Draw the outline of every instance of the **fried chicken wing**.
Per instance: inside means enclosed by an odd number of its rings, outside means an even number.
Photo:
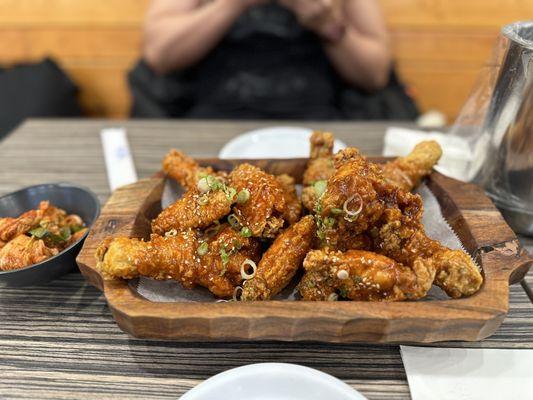
[[[205,228],[227,215],[231,212],[231,207],[235,200],[235,192],[229,191],[225,185],[211,189],[206,192],[202,193],[196,188],[189,189],[183,196],[174,203],[162,211],[152,222],[152,230],[155,234],[162,235],[169,231],[174,229],[179,231],[194,228]]]
[[[423,298],[431,287],[435,274],[435,270],[431,263],[426,260],[417,259],[411,269],[387,257],[366,251],[352,250],[345,252],[339,252],[314,250],[310,252],[304,260],[305,273],[299,285],[299,290],[304,300],[335,300],[339,297],[352,300],[369,301],[396,301]]]
[[[385,164],[382,168],[385,181],[406,191],[410,191],[417,186],[424,177],[430,174],[433,167],[438,161],[442,154],[442,150],[439,144],[435,141],[423,141],[415,146],[411,153],[404,157],[399,157],[392,161]]]
[[[314,131],[310,138],[311,151],[310,152],[310,159],[306,170],[303,177],[303,184],[307,186],[310,185],[319,180],[326,180],[334,173],[333,158],[334,135],[330,132]]]
[[[98,268],[106,278],[119,278],[130,279],[140,276],[145,276],[157,279],[172,279],[178,281],[186,288],[193,288],[196,284],[206,287],[217,297],[228,298],[232,296],[236,286],[242,282],[240,270],[242,263],[248,259],[258,261],[260,256],[260,245],[255,239],[242,237],[226,224],[215,236],[205,241],[201,239],[198,232],[194,230],[186,230],[173,235],[162,236],[152,235],[150,242],[145,242],[138,239],[121,237],[104,241],[97,251]]]
[[[301,266],[306,255],[309,251],[314,238],[316,228],[313,216],[306,216],[279,235],[263,256],[258,266],[254,277],[244,283],[241,299],[246,301],[255,300],[266,300],[270,299],[286,287],[297,271]]]
[[[299,199],[297,193],[294,178],[286,174],[282,174],[275,177],[282,186],[286,203],[286,208],[284,213],[284,217],[287,222],[292,225],[297,222],[300,218],[302,211],[302,204]]]
[[[471,259],[462,251],[453,251],[428,238],[421,223],[423,208],[422,200],[419,195],[411,194],[392,184],[385,182],[377,165],[368,162],[354,149],[346,149],[335,156],[336,173],[328,180],[326,191],[319,200],[320,210],[317,235],[325,240],[326,246],[336,249],[334,237],[357,237],[362,234],[370,234],[373,238],[372,249],[412,269],[417,259],[423,259],[433,263],[436,270],[435,284],[443,288],[450,297],[468,296],[479,290],[483,279],[479,271]]]
[[[333,153],[334,139],[333,134],[329,132],[315,131],[310,138],[310,158],[306,169],[303,176],[302,202],[307,210],[313,212],[317,198],[313,184],[319,181],[327,180],[335,171],[333,161]]]
[[[59,250],[55,248],[50,248],[45,245],[44,241],[21,234],[8,242],[0,249],[0,271],[7,271],[17,269],[43,261],[59,253]]]
[[[383,183],[383,179],[378,166],[369,162],[354,148],[348,148],[338,153],[335,157],[336,172],[327,180],[327,186],[318,201],[317,213],[321,219],[323,226],[319,223],[319,230],[324,227],[329,228],[333,227],[339,230],[341,234],[358,235],[365,232],[379,221],[387,205],[378,190]]]
[[[449,297],[456,298],[469,296],[477,292],[482,285],[483,279],[481,273],[469,255],[460,250],[452,250],[442,245],[437,241],[428,238],[424,231],[423,227],[410,224],[402,223],[402,217],[396,212],[387,212],[387,218],[388,222],[373,231],[375,244],[374,246],[377,251],[408,265],[412,264],[417,257],[422,257],[431,261],[436,269],[435,284],[444,290]]]
[[[239,223],[243,226],[249,229],[254,237],[274,238],[284,226],[285,219],[291,217],[290,204],[286,196],[286,190],[278,179],[256,167],[249,164],[241,164],[232,171],[229,177],[230,184],[236,189],[238,193],[243,192],[249,193],[245,202],[238,202],[234,207],[234,213]]]
[[[199,179],[204,175],[214,175],[214,170],[210,167],[200,167],[196,161],[182,152],[175,149],[172,149],[165,157],[163,160],[163,169],[167,174],[170,177],[177,181],[183,186],[189,189],[195,188]]]

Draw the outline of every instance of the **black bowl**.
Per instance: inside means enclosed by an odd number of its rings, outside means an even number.
[[[55,206],[65,210],[70,214],[76,214],[80,216],[88,228],[92,226],[100,212],[100,205],[96,196],[89,190],[80,186],[64,183],[56,184],[43,184],[29,187],[4,196],[0,198],[0,217],[17,217],[28,210],[38,208],[40,201],[47,200]],[[75,260],[87,235],[87,232],[81,239],[55,256],[36,264],[19,269],[8,271],[0,271],[0,286],[27,286],[41,284],[48,282],[77,268]]]

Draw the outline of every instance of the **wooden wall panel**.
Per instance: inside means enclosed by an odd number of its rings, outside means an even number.
[[[14,26],[18,27],[53,26],[82,26],[86,27],[103,26],[121,27],[128,26],[138,27],[142,22],[147,5],[150,0],[0,0],[0,26],[5,27]]]
[[[52,56],[67,70],[81,89],[81,101],[89,116],[114,117],[126,117],[130,102],[126,82],[126,74],[139,55],[142,21],[149,0],[0,0],[0,65],[39,59],[47,55]],[[453,120],[470,91],[479,70],[491,53],[492,46],[501,26],[512,21],[533,18],[533,0],[380,0],[392,36],[394,52],[399,73],[419,102],[422,110],[439,109]]]

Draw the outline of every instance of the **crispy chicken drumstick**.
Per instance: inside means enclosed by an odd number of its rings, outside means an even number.
[[[242,265],[247,259],[258,263],[260,256],[260,245],[254,238],[244,238],[230,227],[226,225],[212,238],[205,240],[194,230],[183,231],[172,235],[162,236],[152,235],[150,242],[122,237],[106,240],[97,250],[98,263],[97,268],[108,278],[119,278],[130,279],[140,276],[145,276],[157,279],[172,279],[178,281],[186,288],[192,288],[196,285],[204,286],[217,296],[223,298],[231,298],[235,289],[242,281],[241,270]]]
[[[411,268],[402,265],[387,257],[371,252],[359,250],[351,250],[346,252],[322,251],[318,250],[309,252],[304,262],[305,273],[299,285],[299,290],[304,300],[335,300],[339,297],[353,300],[380,301],[384,300],[395,301],[424,298],[432,284],[436,272],[429,260],[417,259]]]

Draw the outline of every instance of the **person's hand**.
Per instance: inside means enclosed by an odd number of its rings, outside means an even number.
[[[308,28],[326,39],[334,41],[339,40],[344,34],[345,26],[342,20],[342,0],[278,0],[279,3],[293,12],[302,26]]]

